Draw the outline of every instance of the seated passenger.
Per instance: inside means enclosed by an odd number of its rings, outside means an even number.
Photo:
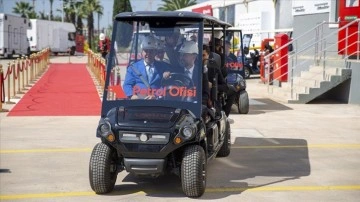
[[[154,99],[155,96],[152,92],[157,89],[161,88],[161,81],[164,71],[168,69],[168,65],[166,63],[154,60],[158,50],[157,44],[157,39],[152,36],[146,36],[142,42],[141,46],[142,52],[141,51],[142,59],[128,67],[127,71],[123,85],[123,88],[127,97],[133,99],[137,99],[141,98],[146,99]]]
[[[163,61],[168,63],[169,64],[171,63],[168,61],[166,60],[168,59],[164,58],[165,54],[165,49],[164,49],[165,47],[164,42],[159,39],[158,40],[158,49],[155,59],[158,61]]]
[[[212,82],[216,76],[217,80],[217,83],[218,91],[226,94],[226,105],[222,107],[227,117],[228,116],[229,116],[231,109],[231,108],[236,97],[236,90],[234,86],[227,84],[227,83],[223,75],[221,70],[218,68],[212,68],[208,70],[208,77],[210,82]],[[211,54],[210,49],[207,45],[203,45],[203,59],[208,59],[215,56],[215,54]]]
[[[165,40],[164,49],[165,53],[164,57],[164,61],[169,63],[170,64],[174,67],[179,67],[179,66],[176,47],[178,42],[178,40],[181,34],[180,35],[180,30],[179,28],[175,28],[169,35],[165,36]]]

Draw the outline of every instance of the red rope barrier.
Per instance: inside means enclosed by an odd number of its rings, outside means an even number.
[[[5,89],[4,80],[4,76],[3,71],[1,66],[0,73],[0,92],[1,102],[4,103],[5,101]]]
[[[8,66],[7,72],[4,78],[5,81],[8,77],[8,76],[12,74],[12,66],[10,63]]]

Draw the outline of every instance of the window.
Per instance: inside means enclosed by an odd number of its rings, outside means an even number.
[[[13,36],[14,38],[14,44],[18,44],[18,38],[16,36],[18,33],[18,29],[16,28],[14,28]]]

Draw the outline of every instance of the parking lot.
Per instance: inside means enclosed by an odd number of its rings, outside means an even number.
[[[230,156],[226,158],[218,158],[208,164],[207,190],[200,200],[233,201],[356,201],[360,196],[360,106],[336,103],[322,102],[315,104],[284,104],[269,99],[266,92],[266,86],[260,83],[257,77],[247,80],[247,89],[250,99],[250,113],[245,115],[236,114],[235,105],[230,116],[235,122],[231,125],[232,135],[232,148]],[[157,179],[135,177],[125,172],[119,173],[114,192],[104,195],[96,195],[90,188],[88,176],[88,166],[92,148],[100,140],[95,137],[95,131],[99,120],[98,116],[74,117],[7,117],[5,113],[0,113],[0,201],[147,201],[151,200],[162,201],[177,201],[194,200],[183,196],[180,179],[175,176],[163,176]],[[71,62],[87,61],[85,57],[71,57]],[[64,61],[69,58],[52,58],[52,62]],[[13,105],[5,105],[9,110]]]

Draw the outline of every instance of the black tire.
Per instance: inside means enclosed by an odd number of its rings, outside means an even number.
[[[241,91],[239,96],[238,111],[239,114],[248,114],[249,110],[249,100],[247,91],[243,90],[244,91]]]
[[[30,57],[31,53],[30,46],[29,48],[28,46],[26,55],[29,57]]]
[[[245,79],[249,79],[251,74],[250,68],[247,66],[245,66],[244,69],[244,73]]]
[[[217,157],[226,157],[230,155],[231,147],[231,130],[229,121],[226,121],[226,125],[225,132],[224,142],[217,155]]]
[[[182,189],[186,196],[191,197],[198,197],[202,196],[205,191],[206,185],[206,161],[207,161],[204,150],[201,146],[197,145],[192,145],[185,148],[181,166],[181,175]]]
[[[102,194],[110,192],[113,190],[117,177],[117,173],[115,163],[115,157],[116,153],[107,145],[103,143],[98,143],[94,148],[91,155],[90,159],[89,170],[89,175],[90,183],[92,190],[98,194]]]
[[[71,47],[70,52],[71,57],[72,56],[76,54],[75,53],[76,48],[75,47]]]

